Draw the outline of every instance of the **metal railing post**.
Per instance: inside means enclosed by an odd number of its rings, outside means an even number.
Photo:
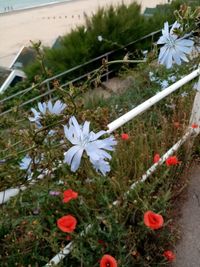
[[[110,80],[109,79],[109,67],[107,63],[106,72],[106,81]],[[106,62],[108,62],[109,58],[107,54],[106,58]]]
[[[191,114],[190,120],[189,124],[191,128],[192,125],[196,125],[196,127],[193,127],[195,132],[197,133],[195,134],[199,134],[200,132],[200,76],[197,84],[197,92],[194,100]]]
[[[51,101],[52,97],[50,91],[50,84],[48,80],[46,84],[47,84],[47,89],[49,93],[49,98]]]

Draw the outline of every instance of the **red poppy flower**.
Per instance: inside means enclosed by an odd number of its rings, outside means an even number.
[[[166,165],[169,166],[176,165],[180,163],[180,160],[179,162],[176,156],[170,156],[166,161]]]
[[[196,123],[192,124],[191,126],[193,129],[197,129],[199,127],[198,124],[194,124]]]
[[[121,139],[124,140],[128,140],[129,139],[129,135],[125,133],[122,133],[121,135]]]
[[[146,213],[145,211],[144,218],[144,224],[148,227],[154,230],[157,229],[161,228],[163,225],[164,221],[162,215],[157,214],[151,211],[147,211]]]
[[[169,251],[165,251],[163,254],[163,255],[167,260],[171,262],[175,260],[176,256],[175,255],[172,251],[168,250]]]
[[[180,123],[178,122],[174,122],[174,127],[178,129],[179,127],[180,129]]]
[[[76,227],[77,222],[76,218],[71,215],[68,215],[64,216],[57,220],[57,225],[60,230],[64,232],[70,233],[74,231]]]
[[[155,154],[153,162],[156,163],[160,160],[160,155],[159,154]]]
[[[117,267],[117,262],[114,257],[111,256],[106,254],[107,255],[104,255],[100,261],[100,267]]]
[[[67,241],[70,241],[72,239],[70,235],[67,235],[66,238]]]
[[[78,193],[70,189],[66,190],[65,190],[63,194],[63,202],[66,203],[73,199],[76,199],[78,197]]]

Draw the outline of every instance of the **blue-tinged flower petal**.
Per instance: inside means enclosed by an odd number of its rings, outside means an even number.
[[[176,48],[174,49],[172,49],[172,57],[174,60],[176,64],[181,65],[181,59],[179,55],[179,51],[176,50]]]
[[[85,122],[83,126],[83,133],[84,135],[88,135],[89,134],[89,130],[90,122],[86,121]]]
[[[78,167],[79,168],[81,160],[82,155],[84,150],[83,149],[79,149],[76,154],[75,154],[71,163],[71,171],[73,172],[77,171]]]
[[[157,44],[165,44],[168,40],[169,39],[165,36],[161,36],[157,42]]]
[[[163,82],[162,80],[160,84],[162,89],[166,89],[169,85],[168,81],[167,80],[163,80]]]
[[[193,44],[194,46],[194,41],[193,40],[180,38],[181,39],[178,39],[176,43],[177,43],[182,46],[187,46],[191,48],[192,48]]]
[[[93,161],[91,160],[92,163],[94,168],[97,172],[101,172],[105,177],[106,173],[110,172],[110,166],[108,162],[102,159],[99,160],[95,161]]]
[[[188,59],[183,52],[179,50],[178,53],[179,56],[183,61],[188,62],[190,61]]]
[[[75,155],[81,148],[78,146],[74,146],[72,147],[68,150],[68,151],[64,153],[64,158],[65,156],[64,161],[64,163],[68,163],[66,164],[71,165],[72,160]]]
[[[173,75],[169,77],[168,80],[174,83],[177,79],[176,76]]]
[[[158,58],[159,62],[162,62],[164,56],[165,58],[167,50],[168,49],[167,46],[163,46],[162,48],[161,46],[159,57]]]
[[[89,130],[90,123],[86,121],[83,125],[79,125],[75,117],[71,117],[69,121],[69,127],[64,126],[64,130],[65,136],[74,146],[64,153],[65,158],[64,161],[69,165],[71,165],[71,170],[76,171],[80,165],[82,155],[84,151],[85,151],[89,158],[91,162],[107,159],[111,159],[111,155],[106,151],[113,151],[116,144],[117,143],[113,137],[109,137],[101,140],[96,140],[107,132],[101,131],[97,133],[91,132]],[[107,167],[107,162],[106,165]]]
[[[21,170],[29,170],[30,169],[31,161],[32,163],[32,158],[28,155],[26,155],[21,161],[19,165]]]
[[[166,68],[169,68],[167,69],[171,68],[173,60],[172,62],[172,52],[171,54],[169,48],[168,51],[167,56],[165,61],[166,63]]]
[[[76,138],[75,138],[73,130],[71,127],[67,128],[67,126],[64,126],[64,132],[67,139],[74,145],[75,145],[79,144],[79,140]]]
[[[53,114],[54,113],[53,109],[53,105],[50,99],[47,104],[47,106],[49,113]]]
[[[162,34],[165,36],[169,34],[169,26],[168,22],[165,22],[164,25],[164,29],[162,29]]]
[[[170,68],[172,65],[172,55],[170,53],[169,49],[167,48],[165,53],[162,54],[162,59],[161,57],[159,63],[162,64],[163,64],[168,68]],[[164,47],[163,48],[164,50]]]
[[[53,110],[54,114],[60,114],[60,111],[62,111],[62,105],[60,101],[61,100],[57,100],[54,105]]]
[[[47,106],[45,102],[43,103],[39,102],[38,105],[39,111],[43,114],[47,113],[46,112]]]
[[[188,47],[184,46],[186,47],[179,45],[178,49],[183,52],[183,53],[188,54],[192,51],[192,47]]]
[[[107,150],[112,151],[114,150],[114,146],[118,143],[117,142],[114,138],[113,136],[106,138],[102,140],[98,140],[99,144],[99,147]]]
[[[106,131],[103,130],[99,131],[99,132],[95,134],[94,132],[90,132],[90,136],[89,141],[91,142],[96,140],[100,137],[106,133]]]
[[[36,118],[34,117],[28,117],[29,121],[34,122],[36,121]]]
[[[173,35],[174,34],[174,30],[177,29],[179,29],[181,25],[181,24],[176,21],[172,26],[171,30],[170,31],[170,35]]]
[[[29,117],[29,120],[32,122],[39,121],[41,118],[40,113],[37,111],[35,110],[37,109],[31,108],[32,113],[33,111],[34,117]]]
[[[177,40],[176,45],[178,45],[178,48],[183,52],[187,54],[188,54],[192,51],[194,43],[192,40],[187,40],[183,39],[185,40],[179,39],[181,40]]]
[[[169,26],[167,22],[164,24],[164,28],[162,31],[163,36],[160,37],[157,43],[158,44],[164,44],[164,46],[160,49],[160,53],[158,58],[158,62],[166,66],[166,68],[170,68],[174,63],[180,65],[182,61],[184,61],[188,62],[188,60],[185,54],[189,54],[192,50],[194,43],[192,40],[188,39],[185,38],[189,36],[185,36],[181,38],[180,38],[174,33],[174,29],[178,29],[181,25],[177,22],[174,23],[169,33]]]
[[[81,128],[76,119],[74,116],[72,116],[69,121],[69,125],[70,123],[72,128],[73,129],[75,138],[82,138],[82,132]]]
[[[58,99],[53,107],[53,105],[50,99],[47,103],[47,105],[44,101],[43,103],[39,102],[38,105],[39,113],[36,109],[32,108],[31,109],[34,115],[34,117],[29,117],[29,120],[32,122],[36,122],[38,125],[38,122],[41,128],[41,126],[40,119],[48,113],[51,114],[59,115],[65,108],[66,106],[66,104],[64,104],[59,100]]]
[[[65,109],[67,105],[63,103],[59,100],[57,100],[54,105],[52,109],[52,113],[58,115],[59,114]]]
[[[86,146],[85,150],[88,156],[94,160],[98,160],[100,158],[106,158],[111,159],[111,157],[109,153],[108,153],[104,150],[100,148],[94,143],[90,143]]]

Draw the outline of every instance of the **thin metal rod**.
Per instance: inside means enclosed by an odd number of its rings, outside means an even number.
[[[192,131],[194,130],[189,128],[185,135],[175,144],[163,155],[157,163],[153,164],[139,180],[133,183],[130,187],[130,191],[129,191],[125,194],[129,194],[129,192],[135,188],[139,183],[141,183],[145,182],[150,175],[156,171],[159,166],[163,164],[166,160],[167,159],[176,152],[185,141],[195,133],[196,132]]]
[[[40,180],[44,178],[44,176],[48,174],[49,172],[48,170],[44,170],[44,172],[42,174],[38,175],[38,177],[36,179],[32,180],[31,181],[26,184],[28,185],[22,185],[15,188],[10,188],[0,192],[0,205],[5,203],[9,200],[10,200],[11,197],[15,197],[16,196],[22,191],[26,190],[28,187],[33,185]]]
[[[149,107],[158,102],[165,97],[170,94],[181,86],[188,82],[194,78],[199,75],[200,70],[198,69],[186,76],[182,79],[175,83],[171,86],[166,89],[160,93],[151,98],[132,110],[130,111],[118,119],[112,122],[106,126],[110,129],[106,132],[110,133],[116,129],[120,127],[125,123],[138,115],[148,109]],[[1,196],[2,192],[0,192],[0,200],[1,198]],[[128,114],[129,117],[127,119],[126,115]],[[15,192],[15,189],[17,188],[14,188],[13,192]],[[3,194],[5,194],[5,191],[3,191]],[[123,117],[125,117],[125,122]],[[153,99],[154,101],[151,100]],[[145,108],[144,106],[145,103]],[[117,121],[120,120],[119,122]],[[10,198],[9,196],[8,199]],[[0,202],[1,205],[1,200]],[[159,98],[158,96],[159,94]],[[113,125],[114,123],[114,127]]]
[[[158,31],[153,32],[142,37],[129,43],[126,45],[122,46],[122,47],[115,50],[113,50],[99,56],[84,63],[61,73],[45,80],[44,82],[51,81],[71,72],[85,66],[98,60],[106,57],[113,54],[114,53],[127,47],[127,46],[131,46],[131,45],[148,38],[157,34],[162,31],[160,30],[156,30]]]
[[[0,103],[2,103],[17,96],[29,91],[34,88],[38,86],[44,85],[44,84],[54,80],[72,72],[83,67],[84,67],[89,64],[104,58],[117,52],[120,50],[125,49],[125,48],[143,40],[155,35],[162,31],[160,30],[153,32],[142,37],[134,41],[133,41],[126,45],[122,46],[122,47],[115,50],[113,50],[99,56],[84,63],[74,67],[70,69],[58,74],[46,79],[40,83],[35,85],[32,87],[27,88],[8,97],[4,99],[0,100]]]
[[[26,93],[30,91],[36,87],[39,86],[37,85],[39,84],[35,85],[20,91],[12,95],[1,100],[0,99],[0,104],[15,97],[16,96]]]
[[[197,69],[191,73],[175,83],[164,90],[155,95],[138,106],[120,117],[114,121],[109,124],[108,123],[108,128],[107,133],[111,133],[115,130],[123,125],[138,115],[142,113],[161,100],[175,91],[188,82],[200,75],[200,69]]]
[[[63,250],[62,250],[54,257],[50,260],[50,262],[45,265],[45,267],[52,266],[59,264],[59,262],[63,259],[71,252],[72,248],[73,242],[70,242],[68,245],[63,248]]]

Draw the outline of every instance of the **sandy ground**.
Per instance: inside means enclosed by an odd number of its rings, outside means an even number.
[[[116,5],[122,2],[122,0],[77,0],[78,1],[69,2],[22,11],[0,14],[0,66],[9,67],[15,57],[22,46],[30,45],[30,40],[36,41],[41,40],[44,45],[51,46],[57,37],[66,33],[70,32],[71,29],[76,27],[76,26],[84,23],[84,12],[89,15],[95,12],[99,7],[108,6],[111,4]],[[136,1],[142,5],[142,12],[147,7],[153,7],[160,3],[166,3],[166,0],[138,0]],[[123,0],[126,5],[130,4],[133,0]]]

